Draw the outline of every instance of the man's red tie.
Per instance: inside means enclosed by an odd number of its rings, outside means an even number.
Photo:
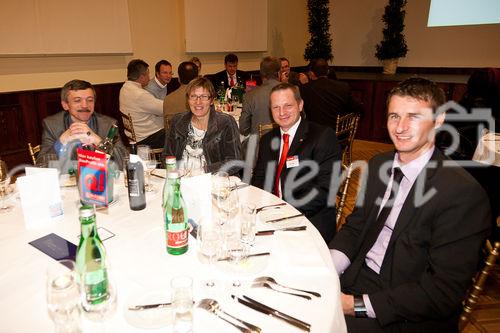
[[[235,85],[233,76],[230,76],[230,84],[229,82],[230,87],[233,87]]]
[[[280,193],[280,176],[283,168],[286,161],[289,148],[289,134],[283,134],[283,147],[282,152],[280,158],[279,164],[276,175],[274,189],[274,194],[279,197]]]

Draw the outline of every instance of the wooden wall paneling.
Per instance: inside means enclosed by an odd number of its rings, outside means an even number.
[[[27,150],[25,145],[26,141],[25,121],[22,106],[19,101],[19,94],[12,93],[0,95],[0,155],[7,164],[10,169],[19,164],[18,161],[23,161]]]
[[[464,95],[467,89],[467,85],[465,84],[460,84],[454,83],[456,84],[450,84],[451,94],[450,99],[456,102],[460,102],[460,101]]]
[[[356,138],[360,139],[369,140],[371,137],[371,128],[373,100],[373,81],[367,80],[345,80],[350,86],[353,97],[360,105],[361,111],[360,109],[361,114],[356,135]]]

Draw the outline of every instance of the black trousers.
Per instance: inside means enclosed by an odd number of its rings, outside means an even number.
[[[141,141],[137,142],[137,145],[147,145],[154,149],[157,148],[163,148],[165,144],[165,131],[166,130],[162,129],[152,134]]]

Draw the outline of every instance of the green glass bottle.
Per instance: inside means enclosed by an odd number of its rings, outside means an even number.
[[[167,204],[169,194],[170,195],[169,191],[171,187],[170,184],[168,177],[168,173],[173,171],[176,170],[176,157],[174,156],[166,156],[165,160],[166,170],[166,175],[162,196],[162,207],[164,215]]]
[[[79,217],[81,225],[81,235],[76,254],[76,264],[80,277],[82,278],[81,285],[86,298],[86,303],[92,305],[97,305],[108,299],[109,295],[108,288],[108,278],[107,274],[105,249],[102,242],[99,237],[96,227],[96,218],[94,206],[83,205],[79,210]]]
[[[173,171],[168,173],[168,178],[171,187],[169,191],[170,194],[168,198],[165,211],[165,215],[167,246],[167,252],[170,254],[177,255],[185,253],[188,249],[188,220],[186,207],[180,191],[180,179],[178,171]]]
[[[114,139],[116,135],[118,132],[118,127],[116,124],[112,124],[108,132],[107,137],[102,140],[100,144],[95,149],[103,152],[106,153],[106,154],[108,161],[113,152],[114,143]]]

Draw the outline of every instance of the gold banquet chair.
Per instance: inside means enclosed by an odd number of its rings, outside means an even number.
[[[346,178],[341,184],[337,193],[336,220],[337,230],[339,230],[341,226],[340,224],[346,202],[349,187],[352,175],[352,166],[351,164],[347,166],[342,163],[342,171],[346,173]]]
[[[279,126],[278,124],[274,123],[270,123],[266,124],[259,124],[258,129],[259,139],[263,137],[262,136],[271,130]]]
[[[33,147],[29,141],[28,143],[28,149],[34,166],[35,165],[36,167],[36,161],[38,154],[40,151],[41,146],[39,145]]]
[[[337,139],[342,150],[342,156],[341,160],[343,164],[348,165],[352,164],[352,146],[356,132],[359,119],[359,115],[356,113],[350,113],[343,116],[338,115],[336,125],[336,133]]]
[[[459,319],[459,331],[462,332],[467,325],[471,320],[471,316],[472,312],[478,304],[480,297],[484,290],[485,285],[488,277],[495,266],[500,252],[500,242],[496,242],[493,247],[487,239],[485,248],[486,248],[488,255],[485,261],[485,264],[481,270],[475,276],[473,285],[469,290],[465,299],[462,313]]]
[[[129,140],[137,143],[136,135],[134,129],[131,115],[129,114],[121,113],[122,118],[123,122],[124,128],[129,134],[125,133],[129,139]]]

